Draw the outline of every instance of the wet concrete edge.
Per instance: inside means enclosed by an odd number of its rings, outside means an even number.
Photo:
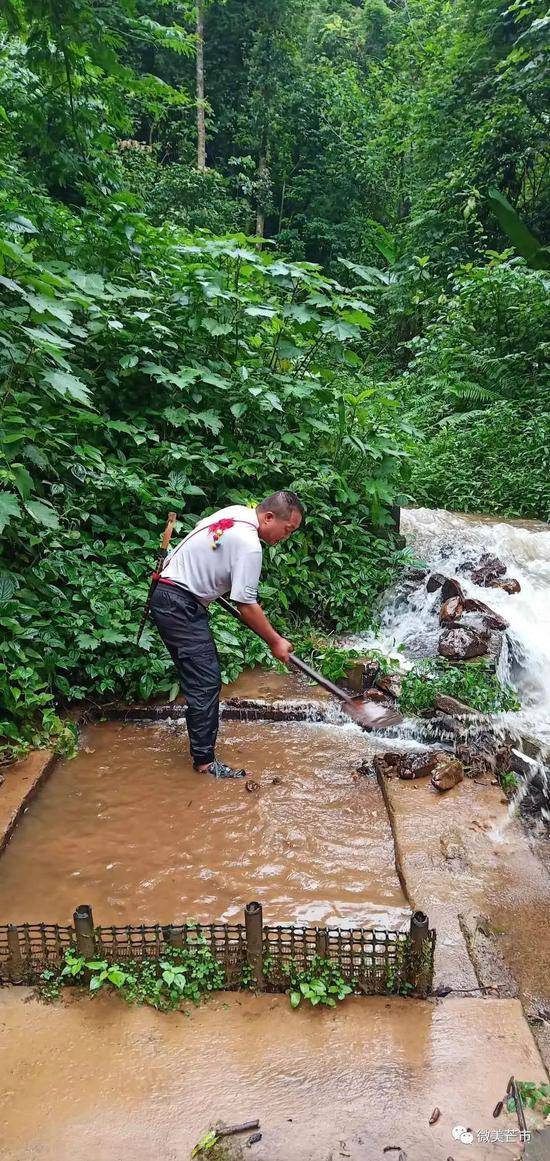
[[[9,791],[13,792],[8,807],[4,807],[0,797],[0,855],[2,854],[16,828],[21,817],[41,787],[49,777],[56,763],[56,756],[52,751],[37,750],[32,752],[27,758],[16,763],[9,767],[6,776],[10,781]],[[11,785],[13,778],[16,785]]]

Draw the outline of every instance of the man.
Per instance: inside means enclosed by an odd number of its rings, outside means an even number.
[[[218,656],[208,623],[207,606],[220,596],[229,593],[244,621],[266,641],[274,657],[286,664],[294,646],[273,628],[256,599],[262,561],[262,541],[272,546],[289,537],[301,525],[304,508],[293,492],[281,491],[270,496],[253,509],[238,505],[225,508],[202,520],[169,556],[154,592],[151,604],[151,615],[174,662],[187,704],[187,726],[194,768],[219,778],[242,777],[246,771],[234,769],[214,757],[219,721],[220,668]]]

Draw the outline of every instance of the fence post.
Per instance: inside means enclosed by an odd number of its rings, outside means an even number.
[[[7,931],[8,953],[8,972],[11,982],[16,982],[21,981],[24,977],[24,965],[18,930],[16,925],[10,924]]]
[[[431,976],[430,964],[426,958],[429,952],[429,921],[427,915],[421,911],[416,911],[411,915],[410,926],[411,954],[411,969],[412,977],[411,982],[416,990],[421,994],[427,994]]]
[[[86,959],[94,959],[96,954],[96,943],[93,919],[92,908],[88,905],[80,905],[76,909],[73,915],[77,950],[80,956],[82,956]]]
[[[258,990],[264,990],[263,957],[263,924],[262,905],[257,902],[249,902],[244,909],[246,941],[247,961],[251,971]]]
[[[181,928],[177,929],[174,925],[167,925],[162,928],[163,938],[171,947],[183,949],[183,932]]]
[[[326,959],[328,956],[328,935],[326,927],[316,927],[316,955],[320,958]]]

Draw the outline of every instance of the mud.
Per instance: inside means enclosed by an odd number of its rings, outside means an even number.
[[[0,1102],[1,1161],[187,1161],[194,1143],[214,1124],[260,1118],[262,1141],[241,1154],[259,1161],[384,1161],[386,1145],[401,1145],[409,1161],[441,1161],[467,1153],[468,1161],[515,1158],[519,1151],[517,1144],[464,1145],[451,1138],[456,1124],[477,1130],[518,1127],[508,1114],[493,1122],[492,1111],[513,1072],[518,1078],[545,1079],[518,1001],[447,1000],[439,1003],[376,998],[348,1001],[337,1011],[292,1011],[286,997],[227,997],[180,1016],[163,1017],[149,1009],[130,1009],[109,997],[70,1000],[61,1008],[21,1002],[21,990],[0,993],[0,1022],[8,1053],[7,1082]],[[427,1124],[435,1105],[442,1115],[434,1126]]]
[[[356,728],[304,723],[224,723],[219,753],[235,766],[246,765],[261,790],[248,794],[243,781],[220,782],[191,770],[185,727],[145,726],[111,723],[87,728],[76,760],[61,763],[21,821],[0,862],[0,914],[3,922],[67,922],[77,904],[91,903],[97,923],[235,920],[241,917],[244,905],[253,898],[263,903],[266,922],[300,922],[399,927],[407,920],[408,908],[395,871],[393,838],[377,782],[353,774],[368,752],[368,740]]]

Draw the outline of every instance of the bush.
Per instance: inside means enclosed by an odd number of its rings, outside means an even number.
[[[137,650],[135,636],[166,511],[177,510],[183,535],[200,516],[230,502],[253,503],[280,486],[299,491],[309,511],[302,534],[275,550],[267,550],[263,594],[269,613],[284,632],[306,621],[332,629],[365,626],[379,593],[395,573],[400,557],[384,528],[410,441],[386,396],[362,390],[353,350],[371,319],[362,302],[343,293],[314,267],[286,262],[248,247],[244,237],[222,240],[191,237],[172,227],[153,228],[122,194],[100,200],[96,212],[72,213],[31,190],[24,208],[12,173],[5,189],[0,237],[1,280],[0,367],[6,384],[1,436],[5,451],[0,490],[0,521],[4,534],[0,571],[0,627],[3,639],[4,755],[12,758],[30,744],[69,744],[54,709],[87,697],[99,702],[175,694],[173,668],[154,632],[147,629]],[[233,679],[243,666],[267,657],[264,645],[214,611],[225,679]],[[23,214],[12,209],[14,188]]]

